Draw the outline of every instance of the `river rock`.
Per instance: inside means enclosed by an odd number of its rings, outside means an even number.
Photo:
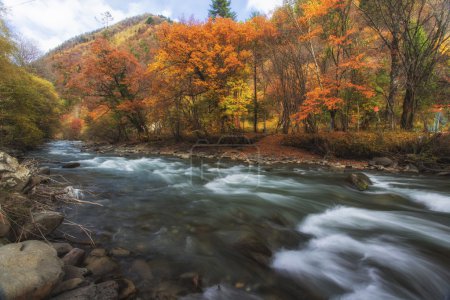
[[[241,237],[238,241],[233,244],[233,248],[235,249],[243,255],[252,260],[263,266],[267,267],[269,265],[271,256],[272,256],[272,252],[265,243],[263,239],[255,235],[251,234],[248,234]]]
[[[44,242],[38,241],[28,241],[20,243],[7,245],[0,248],[0,299],[46,299],[50,293],[60,282],[64,275],[63,268],[63,264],[57,256],[56,250]]]
[[[86,267],[93,275],[97,276],[101,276],[106,275],[119,269],[119,265],[109,257],[98,257],[88,264]]]
[[[32,222],[25,225],[22,230],[23,232],[22,236],[22,240],[26,240],[32,237],[46,236],[50,234],[63,222],[64,218],[63,214],[57,212],[49,211],[43,211],[37,212],[32,214]]]
[[[136,294],[137,290],[135,284],[131,281],[127,279],[121,279],[117,281],[117,282],[119,286],[119,299],[122,300],[129,299],[133,297]]]
[[[17,159],[11,156],[4,152],[0,152],[0,189],[4,189],[16,191],[21,191],[29,180],[31,174],[30,170],[26,167],[18,163]]]
[[[394,165],[394,161],[389,158],[385,157],[375,157],[371,162],[370,160],[369,165],[373,166],[377,166],[390,167]]]
[[[405,167],[404,172],[416,174],[419,174],[420,173],[419,169],[414,165],[413,164],[409,164]]]
[[[67,265],[65,265],[63,269],[65,274],[63,279],[64,281],[76,278],[80,278],[82,279],[90,274],[90,271],[85,268],[81,268],[73,266]]]
[[[119,248],[113,248],[111,251],[111,255],[117,257],[126,257],[130,255],[132,253],[128,250],[123,248],[117,247]]]
[[[95,261],[99,258],[107,256],[107,252],[106,249],[100,248],[95,248],[97,249],[93,249],[90,253],[85,259],[84,261],[84,265],[88,265]]]
[[[360,191],[364,191],[368,189],[373,183],[372,182],[368,176],[362,173],[352,173],[354,174],[350,174],[347,178],[347,180],[352,186]]]
[[[73,169],[81,167],[81,164],[76,162],[72,162],[74,163],[67,163],[62,166],[62,168],[69,169]]]
[[[102,248],[96,248],[91,251],[90,256],[101,257],[107,256],[107,252],[106,249]]]
[[[51,171],[49,167],[42,167],[38,170],[37,174],[40,175],[45,175],[47,176],[51,174]]]
[[[440,176],[450,176],[450,172],[441,172],[436,175]]]
[[[80,278],[75,278],[73,279],[72,279],[64,281],[57,286],[52,292],[52,296],[55,296],[75,289],[80,287],[81,286],[85,283],[85,280]]]
[[[73,248],[70,244],[66,243],[51,243],[52,247],[56,250],[59,257],[61,257],[65,255],[70,252]]]
[[[153,280],[153,275],[149,265],[146,261],[142,259],[138,259],[133,262],[130,271],[134,274],[135,274],[143,281],[148,280],[149,282],[152,278]]]
[[[81,249],[77,248],[74,248],[62,258],[62,260],[65,264],[66,265],[76,266],[80,266],[85,256],[85,251]]]
[[[10,231],[11,225],[5,213],[4,213],[0,211],[0,238],[6,237]]]
[[[62,294],[51,299],[55,300],[89,300],[93,299],[98,300],[117,300],[119,295],[118,294],[118,284],[114,281],[109,281],[103,283],[97,284],[93,284],[86,287],[79,288]]]

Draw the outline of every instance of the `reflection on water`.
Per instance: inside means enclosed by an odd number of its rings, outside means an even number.
[[[71,218],[92,228],[101,242],[108,247],[119,246],[127,248],[140,255],[153,266],[156,278],[178,278],[182,273],[195,272],[202,275],[204,290],[202,294],[188,296],[184,299],[442,299],[450,294],[450,186],[445,178],[390,176],[368,174],[375,184],[367,193],[356,192],[345,185],[346,175],[317,170],[298,169],[283,167],[266,170],[251,166],[227,164],[218,165],[213,161],[200,163],[160,157],[124,157],[102,156],[80,152],[80,142],[54,142],[34,155],[44,157],[53,171],[76,183],[73,193],[88,200],[100,203],[103,207],[84,206],[67,208],[66,212]],[[73,170],[61,169],[57,162],[79,161],[83,167]]]

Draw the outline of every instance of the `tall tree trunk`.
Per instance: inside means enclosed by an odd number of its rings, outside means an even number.
[[[412,130],[414,125],[415,105],[416,100],[415,97],[415,91],[411,84],[407,84],[406,89],[406,91],[403,104],[403,111],[401,121],[401,128],[407,130]]]
[[[329,111],[330,115],[330,131],[335,131],[336,129],[336,118],[337,110],[331,110]]]
[[[398,35],[394,33],[391,45],[390,44],[391,60],[390,82],[389,91],[387,102],[388,104],[388,120],[390,128],[393,130],[395,129],[395,98],[397,94],[399,87],[399,79],[401,64],[400,60],[399,39]]]
[[[258,112],[257,85],[257,57],[255,52],[254,54],[254,67],[253,74],[254,94],[254,132],[257,133],[258,131],[258,127],[257,129],[258,123]]]

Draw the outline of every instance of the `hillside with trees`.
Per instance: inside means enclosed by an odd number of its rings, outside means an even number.
[[[317,140],[310,146],[311,135],[322,135],[326,148],[364,132],[372,139],[405,141],[406,145],[397,143],[385,147],[408,148],[422,134],[446,131],[449,117],[449,71],[448,32],[449,18],[448,1],[403,1],[393,4],[389,1],[358,1],[329,0],[325,1],[291,1],[278,8],[269,17],[256,13],[244,22],[235,20],[236,15],[230,8],[230,1],[212,1],[209,13],[210,19],[203,21],[192,19],[174,22],[161,16],[143,15],[73,38],[34,63],[36,73],[53,82],[66,107],[61,137],[114,142],[135,140],[148,141],[162,138],[180,140],[228,134],[275,133],[289,134],[284,143],[305,148],[323,147]],[[383,132],[387,138],[378,137]]]
[[[31,69],[30,62],[33,58],[33,49],[28,47],[26,43],[13,39],[12,35],[2,19],[2,8],[0,5],[0,148],[4,147],[17,149],[21,149],[34,147],[48,139],[53,137],[59,126],[59,119],[62,106],[62,102],[52,83],[34,74]]]

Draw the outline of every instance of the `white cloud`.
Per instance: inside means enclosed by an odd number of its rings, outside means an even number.
[[[3,0],[6,7],[9,7],[8,19],[14,30],[28,38],[36,41],[39,48],[46,51],[57,46],[66,40],[82,33],[94,30],[102,26],[98,20],[104,12],[109,11],[113,17],[115,23],[127,17],[137,15],[149,11],[158,14],[170,15],[170,10],[166,9],[162,10],[153,8],[149,3],[139,2],[126,3],[122,4],[125,9],[115,9],[105,0],[40,0],[20,5],[24,1],[14,0]]]
[[[277,7],[282,5],[283,1],[281,0],[248,0],[247,5],[247,9],[252,10],[254,10],[265,13],[267,14],[271,12]]]

